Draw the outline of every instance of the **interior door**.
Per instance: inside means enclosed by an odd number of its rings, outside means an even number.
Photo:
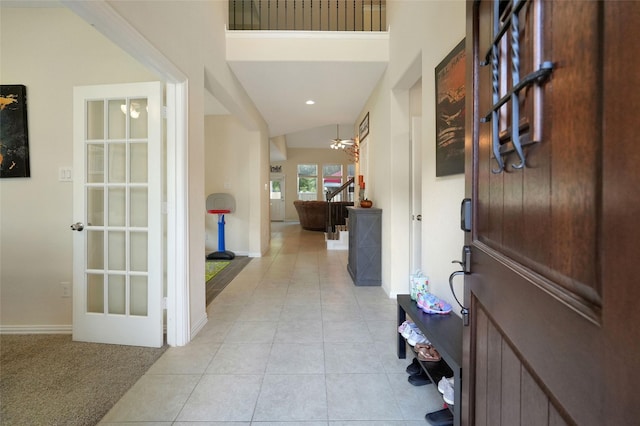
[[[270,209],[271,221],[284,221],[285,215],[285,180],[284,176],[272,176],[270,182]]]
[[[162,295],[163,291],[162,236],[162,171],[161,112],[162,88],[159,82],[129,84],[76,87],[74,91],[74,166],[75,172],[73,209],[75,223],[71,226],[74,231],[73,340],[155,347],[163,346]]]
[[[420,117],[411,117],[411,205],[412,225],[411,240],[410,244],[411,260],[410,270],[412,273],[421,268],[422,238],[422,151],[421,147],[422,141],[422,123]]]
[[[467,195],[473,199],[473,227],[466,240],[472,249],[471,274],[465,278],[465,302],[471,309],[469,328],[465,327],[465,357],[463,367],[463,425],[636,425],[640,414],[637,393],[640,332],[637,302],[640,295],[635,265],[640,257],[640,232],[636,223],[640,208],[637,194],[640,177],[637,167],[640,155],[635,114],[639,107],[640,59],[640,30],[640,9],[636,2],[526,1],[483,1],[468,3],[467,52],[468,63],[467,94]],[[554,68],[514,95],[510,90],[529,75],[545,68],[544,61],[551,61]],[[524,166],[516,144],[516,136],[521,143]],[[492,111],[504,96],[508,102]]]

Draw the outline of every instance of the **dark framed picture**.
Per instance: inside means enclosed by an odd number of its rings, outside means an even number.
[[[19,177],[30,177],[28,137],[26,89],[25,85],[0,85],[0,178]]]
[[[436,177],[464,173],[465,166],[464,162],[465,128],[465,40],[463,39],[444,59],[435,69],[436,111]]]
[[[359,126],[359,140],[362,141],[369,133],[369,114],[368,111],[364,118],[361,122]]]

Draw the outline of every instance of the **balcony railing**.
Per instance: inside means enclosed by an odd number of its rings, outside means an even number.
[[[305,31],[386,31],[386,0],[229,0],[229,30],[282,30]]]

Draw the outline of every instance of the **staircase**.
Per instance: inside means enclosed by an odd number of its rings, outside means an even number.
[[[333,191],[327,191],[326,195],[327,207],[327,220],[325,238],[328,250],[348,250],[348,212],[343,202],[335,202],[334,200],[339,194],[341,199],[349,199],[349,195],[353,194],[354,186],[354,177],[345,182],[342,186]]]

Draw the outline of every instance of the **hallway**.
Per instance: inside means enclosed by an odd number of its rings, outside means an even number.
[[[442,399],[434,385],[415,387],[408,383],[405,369],[412,359],[398,360],[396,354],[396,303],[379,287],[355,287],[346,269],[347,251],[326,251],[323,233],[302,230],[297,223],[273,223],[270,252],[262,258],[254,258],[208,307],[209,321],[201,332],[185,347],[170,348],[109,412],[100,424],[105,425],[128,423],[162,425],[329,425],[371,425],[400,426],[425,424],[424,414],[442,408]]]

